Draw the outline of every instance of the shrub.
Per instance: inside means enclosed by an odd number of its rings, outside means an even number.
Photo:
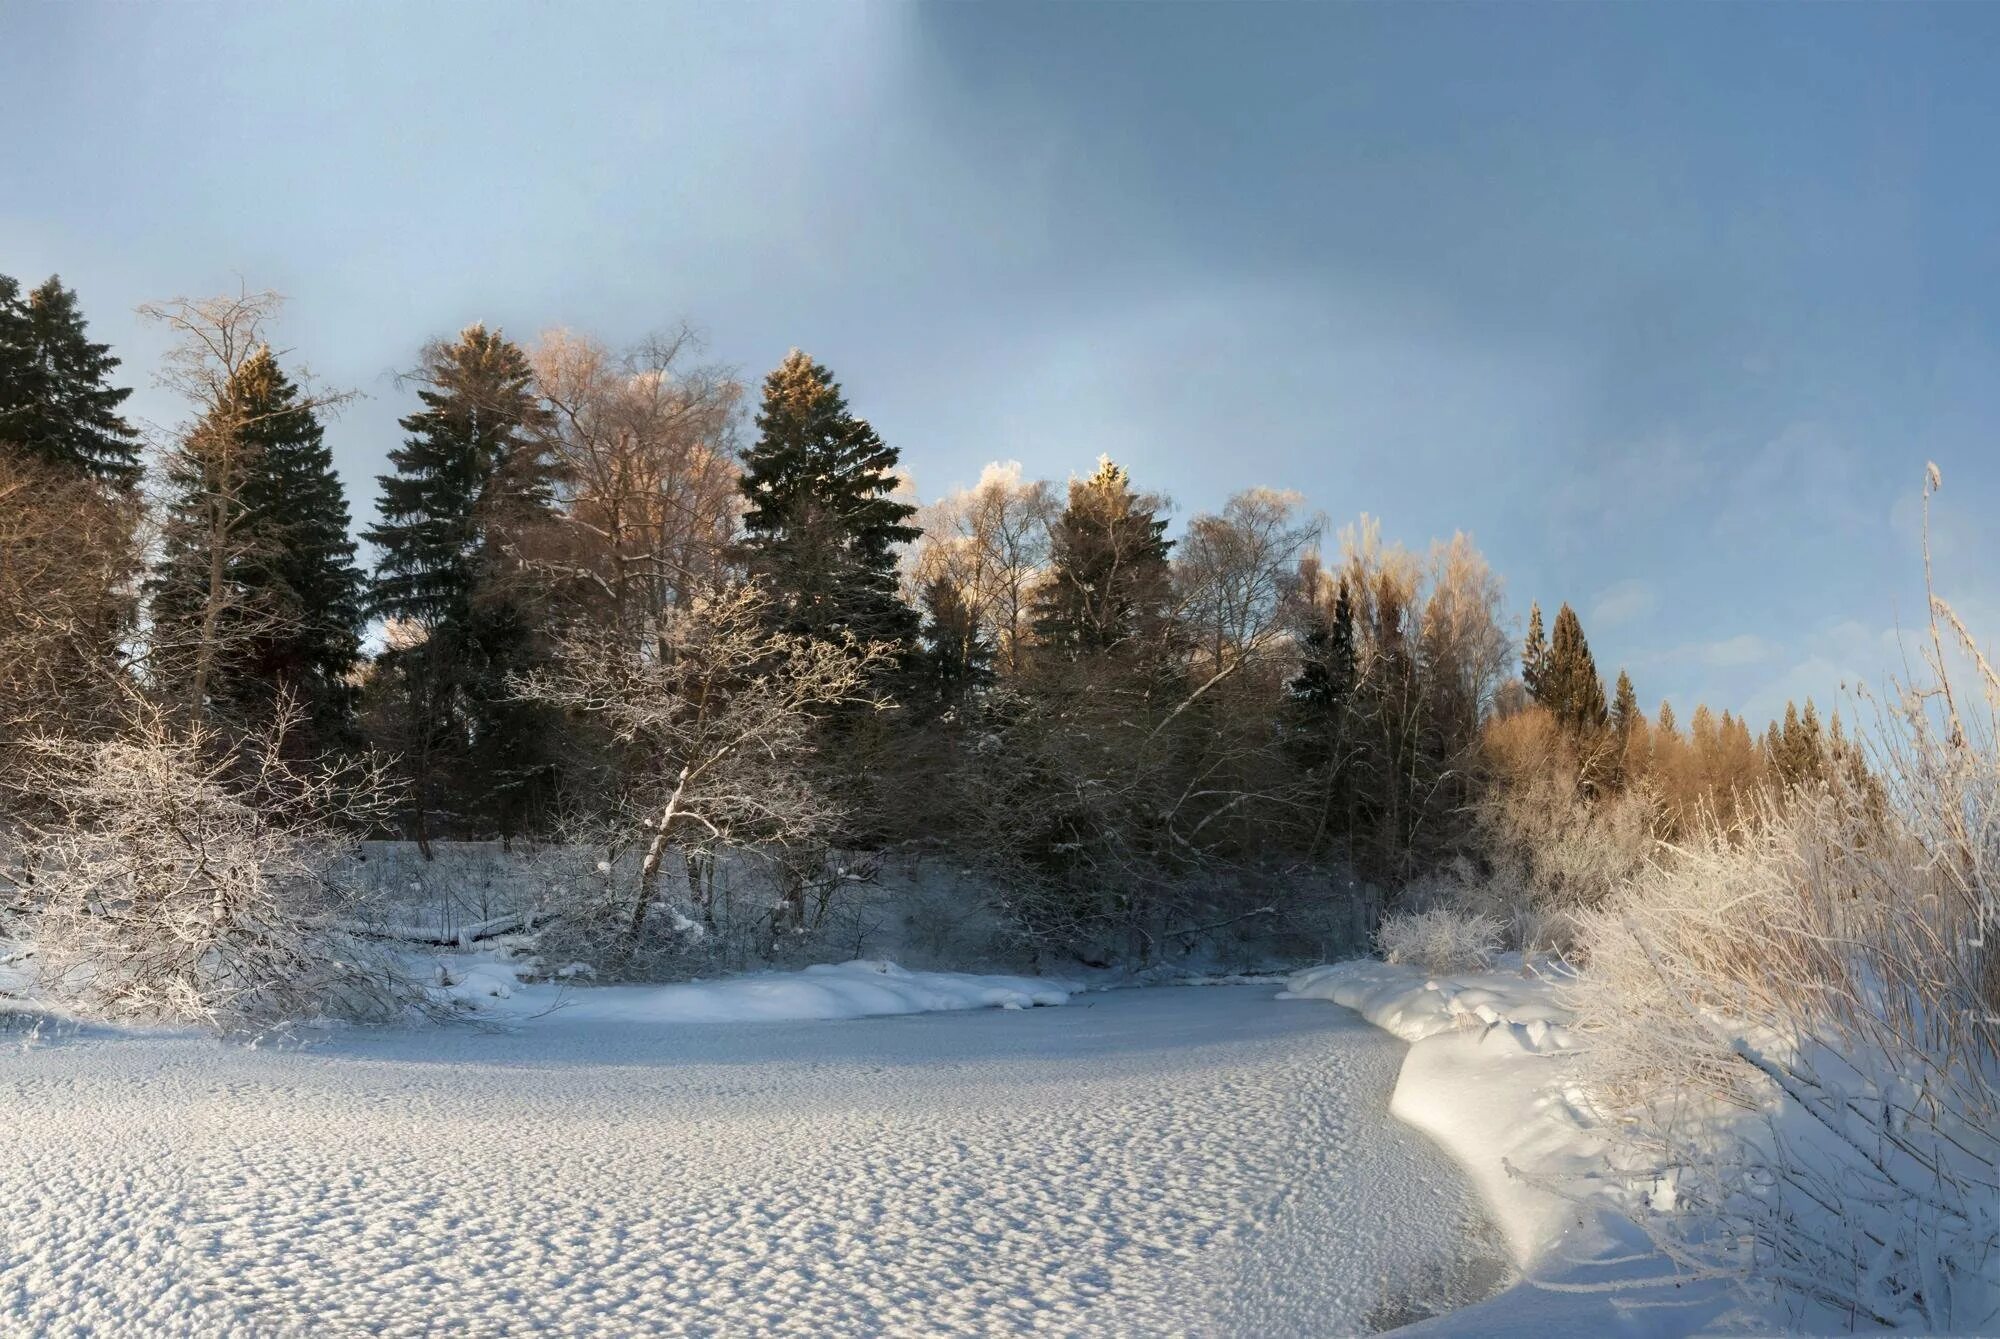
[[[1733,1276],[1784,1301],[1806,1327],[1906,1326],[1931,1331],[1991,1331],[2000,1314],[2000,960],[1989,939],[2000,908],[2000,681],[1947,606],[1933,596],[1928,680],[1877,714],[1874,775],[1843,770],[1777,798],[1762,796],[1732,828],[1711,823],[1680,850],[1654,862],[1620,895],[1581,919],[1589,967],[1570,990],[1579,1030],[1590,1042],[1586,1078],[1627,1167],[1641,1168],[1672,1213],[1640,1219],[1672,1256],[1700,1272]],[[1981,692],[1967,698],[1953,681],[1951,662],[1969,662]],[[1750,1120],[1716,1120],[1731,1106],[1751,1112]]]
[[[42,810],[25,824],[17,864],[8,872],[26,906],[41,990],[52,998],[98,1015],[198,1023],[229,1031],[322,1017],[388,1017],[422,1002],[422,992],[398,972],[392,959],[349,931],[357,896],[335,873],[352,844],[351,825],[379,814],[383,797],[372,769],[298,763],[287,758],[286,741],[299,713],[285,708],[265,734],[244,744],[229,743],[203,726],[178,727],[158,712],[142,709],[111,739],[91,743],[62,738],[36,739],[12,784],[34,787]]]
[[[1501,947],[1501,924],[1492,918],[1445,907],[1435,907],[1428,910],[1399,913],[1386,917],[1377,933],[1377,943],[1387,962],[1413,964],[1441,973],[1481,970],[1489,966]]]

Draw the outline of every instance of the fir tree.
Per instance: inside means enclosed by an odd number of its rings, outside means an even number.
[[[1544,631],[1543,618],[1538,602],[1531,602],[1528,628],[1522,651],[1522,684],[1532,702],[1543,702],[1544,682],[1548,652]]]
[[[940,575],[925,584],[920,598],[925,614],[915,666],[916,677],[923,696],[940,711],[961,708],[973,692],[991,680],[993,655],[974,609],[951,580]]]
[[[295,694],[307,706],[320,743],[340,742],[349,736],[354,695],[346,677],[358,658],[364,590],[348,531],[349,511],[317,418],[266,347],[250,356],[234,374],[224,395],[168,462],[169,499],[161,556],[150,585],[160,641],[192,651],[197,705],[226,714],[264,709],[282,693]]]
[[[1640,719],[1640,712],[1633,687],[1627,672],[1622,667],[1618,676],[1611,712],[1611,726],[1620,738],[1628,738]]]
[[[399,421],[408,437],[389,457],[396,472],[380,477],[379,522],[364,534],[379,550],[370,601],[374,612],[437,628],[462,622],[469,613],[482,562],[491,546],[488,522],[506,508],[547,509],[551,494],[533,433],[546,416],[531,388],[532,374],[525,353],[498,333],[476,324],[463,331],[456,342],[428,351],[419,398],[425,408]]]
[[[1577,617],[1567,603],[1559,608],[1541,678],[1541,701],[1560,721],[1573,730],[1598,731],[1607,724],[1608,716],[1603,685]]]
[[[553,781],[554,755],[547,710],[515,700],[508,681],[535,668],[540,641],[536,620],[523,601],[509,542],[552,516],[552,481],[538,433],[546,421],[526,355],[498,332],[474,323],[453,342],[428,348],[418,397],[424,408],[400,421],[408,437],[390,457],[396,473],[381,477],[380,522],[365,534],[380,550],[371,596],[374,611],[424,628],[422,639],[384,654],[387,689],[411,699],[391,709],[403,735],[423,732],[398,750],[406,760],[420,843],[428,841],[428,818],[445,779],[470,778],[464,794],[505,837],[516,832]]]
[[[1677,736],[1677,720],[1669,702],[1663,699],[1657,714],[1656,728],[1662,736],[1672,738]]]
[[[1293,761],[1307,774],[1320,774],[1324,782],[1339,757],[1341,739],[1359,676],[1353,601],[1344,578],[1338,584],[1331,614],[1315,601],[1301,640],[1301,666],[1287,685],[1284,715],[1285,741]],[[1323,807],[1335,804],[1331,785],[1322,787]]]
[[[1147,501],[1132,491],[1128,474],[1106,457],[1091,477],[1070,482],[1068,505],[1053,528],[1052,571],[1035,604],[1033,623],[1039,644],[1051,652],[1072,657],[1108,651],[1158,629],[1171,591],[1165,523]]]
[[[743,520],[749,572],[769,584],[778,618],[792,631],[910,645],[917,629],[917,616],[898,596],[896,547],[915,540],[921,532],[907,522],[916,509],[891,497],[900,452],[884,443],[868,422],[852,414],[829,370],[796,349],[765,380],[756,441],[744,454],[741,487],[749,505]]]
[[[141,475],[138,436],[118,412],[131,390],[109,386],[108,379],[119,364],[106,345],[89,341],[76,294],[52,277],[23,298],[15,280],[0,275],[0,442],[9,442],[37,458],[88,475],[122,491],[132,489]]]

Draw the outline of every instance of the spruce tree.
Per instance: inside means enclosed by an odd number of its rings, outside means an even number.
[[[1353,602],[1344,578],[1337,586],[1333,610],[1329,614],[1315,601],[1301,641],[1301,669],[1287,684],[1282,722],[1286,747],[1294,763],[1305,773],[1321,777],[1322,816],[1337,804],[1332,782],[1358,677]]]
[[[1146,500],[1133,492],[1127,473],[1106,456],[1093,476],[1070,483],[1068,504],[1053,528],[1051,574],[1035,602],[1033,624],[1039,645],[1053,653],[1070,657],[1106,652],[1158,630],[1170,595],[1169,542],[1164,537],[1166,523]]]
[[[992,679],[993,654],[974,609],[951,580],[940,575],[924,585],[921,600],[925,614],[914,668],[922,696],[939,712],[963,707],[972,693]]]
[[[1528,627],[1521,658],[1522,671],[1521,676],[1523,686],[1532,702],[1542,703],[1548,650],[1545,638],[1543,618],[1538,602],[1531,602]]]
[[[1634,688],[1627,672],[1621,667],[1617,680],[1611,712],[1612,729],[1622,738],[1628,737],[1641,718]]]
[[[150,584],[159,639],[191,653],[202,707],[226,715],[254,715],[288,692],[307,708],[317,743],[338,744],[350,738],[354,693],[346,678],[358,658],[364,590],[348,533],[349,511],[317,417],[266,347],[243,362],[217,403],[168,462],[170,491],[160,559]]]
[[[363,535],[379,549],[369,603],[376,614],[409,619],[431,629],[459,624],[469,615],[482,561],[491,545],[486,523],[505,505],[547,508],[548,486],[532,434],[546,416],[531,387],[532,373],[524,352],[499,334],[475,323],[452,344],[428,350],[418,398],[425,407],[399,421],[408,437],[389,457],[395,473],[380,476],[379,521]]]
[[[1607,724],[1608,715],[1603,686],[1578,618],[1566,602],[1558,611],[1541,680],[1541,700],[1566,727],[1585,732],[1600,730]]]
[[[850,633],[859,639],[911,645],[918,627],[917,615],[898,596],[897,546],[916,540],[921,531],[908,523],[916,508],[893,499],[899,451],[885,444],[869,423],[853,414],[829,370],[795,348],[765,379],[756,441],[744,454],[741,488],[749,504],[743,520],[745,554],[751,575],[768,582],[778,620],[789,630],[828,638]]]
[[[396,472],[380,477],[379,522],[364,535],[379,548],[370,602],[374,612],[422,627],[422,638],[385,654],[384,689],[409,699],[389,706],[406,740],[404,747],[420,841],[428,841],[428,818],[446,778],[461,777],[467,797],[504,836],[515,833],[553,779],[553,749],[546,710],[513,700],[508,681],[533,668],[541,643],[535,613],[523,600],[510,542],[552,515],[551,473],[537,433],[547,421],[526,355],[499,333],[474,323],[452,342],[426,350],[419,411],[400,420],[407,438],[390,456]]]
[[[1662,736],[1671,738],[1677,736],[1677,720],[1669,702],[1663,699],[1657,715],[1656,727]]]
[[[141,475],[138,437],[118,411],[131,392],[107,383],[119,363],[106,345],[89,340],[76,295],[53,276],[23,298],[15,280],[0,275],[0,440],[25,450],[29,455],[102,481],[120,491],[131,490]]]

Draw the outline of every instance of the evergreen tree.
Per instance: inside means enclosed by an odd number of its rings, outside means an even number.
[[[1538,602],[1531,602],[1528,627],[1521,658],[1523,686],[1532,702],[1542,703],[1548,652],[1544,630],[1543,617]]]
[[[239,367],[222,396],[168,463],[169,499],[160,559],[151,582],[158,640],[189,652],[200,707],[227,715],[264,709],[286,691],[303,700],[320,743],[342,742],[350,735],[354,693],[346,677],[358,659],[364,588],[348,533],[349,511],[318,420],[267,348],[261,348]]]
[[[1663,699],[1657,715],[1656,729],[1665,737],[1672,738],[1677,736],[1677,720],[1669,702]]]
[[[408,438],[389,456],[395,472],[380,477],[379,522],[364,534],[380,550],[370,598],[374,613],[411,620],[432,629],[460,624],[469,614],[482,563],[491,548],[490,521],[504,508],[548,509],[550,489],[533,434],[546,417],[531,387],[532,372],[523,351],[498,333],[476,323],[463,331],[455,343],[428,350],[419,398],[425,408],[399,421]]]
[[[1572,729],[1586,732],[1600,730],[1607,724],[1608,715],[1603,686],[1578,619],[1567,602],[1559,608],[1542,674],[1540,700],[1562,723]]]
[[[851,413],[830,371],[796,348],[765,380],[756,441],[744,454],[741,487],[749,505],[744,518],[744,549],[751,574],[768,582],[779,618],[791,630],[825,637],[850,633],[861,639],[910,645],[917,630],[917,615],[898,596],[896,548],[921,534],[909,521],[916,508],[892,498],[899,452],[883,442],[869,423]]]
[[[1641,718],[1634,688],[1627,673],[1622,667],[1618,676],[1611,713],[1611,723],[1614,730],[1621,738],[1628,737]]]
[[[993,655],[974,609],[951,580],[940,575],[924,585],[921,598],[925,614],[915,668],[922,695],[940,711],[962,707],[973,692],[991,680]]]
[[[1301,670],[1287,685],[1288,703],[1296,720],[1309,721],[1327,718],[1344,707],[1355,686],[1358,670],[1352,598],[1344,578],[1337,586],[1335,604],[1330,616],[1316,606],[1310,615],[1302,641]]]
[[[131,390],[106,384],[119,363],[104,344],[89,341],[76,295],[53,276],[23,299],[17,281],[0,274],[0,440],[24,449],[32,456],[85,474],[121,490],[130,490],[141,476],[138,436],[118,412]]]
[[[1052,570],[1035,603],[1033,622],[1039,645],[1051,652],[1070,657],[1109,651],[1158,630],[1171,592],[1165,522],[1145,499],[1133,492],[1128,474],[1106,457],[1091,477],[1070,482],[1068,505],[1053,528]]]
[[[1302,639],[1300,672],[1288,682],[1282,722],[1284,743],[1291,760],[1312,783],[1311,836],[1307,846],[1316,849],[1340,813],[1348,809],[1352,790],[1343,759],[1359,672],[1353,600],[1344,577],[1338,584],[1331,614],[1315,601]]]
[[[507,682],[535,667],[540,641],[538,621],[525,599],[510,541],[551,517],[553,492],[549,466],[537,433],[547,421],[526,355],[498,332],[474,323],[453,342],[426,350],[420,410],[400,421],[408,437],[390,457],[396,473],[381,476],[380,521],[365,534],[380,549],[371,596],[373,611],[423,628],[422,638],[385,654],[384,690],[409,699],[388,710],[406,739],[402,741],[421,842],[427,842],[429,818],[447,778],[464,779],[466,796],[505,837],[514,833],[554,781],[554,748],[546,709],[516,701]]]

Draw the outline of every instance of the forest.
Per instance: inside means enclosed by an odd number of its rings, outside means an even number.
[[[1995,673],[1949,603],[1932,596],[1920,674],[1839,714],[1806,702],[1767,724],[1708,707],[1647,710],[1623,669],[1607,680],[1563,591],[1515,624],[1501,582],[1465,534],[1410,550],[1366,516],[1333,532],[1283,488],[1253,487],[1185,519],[1109,457],[1059,483],[990,464],[974,486],[922,504],[828,365],[795,349],[751,389],[683,327],[626,349],[560,329],[524,345],[478,323],[413,353],[402,436],[359,524],[323,435],[351,392],[317,383],[279,342],[280,299],[260,291],[145,306],[173,342],[157,376],[186,403],[180,427],[149,442],[122,415],[127,376],[56,277],[31,290],[0,277],[0,928],[41,999],[82,1017],[175,1023],[255,1036],[299,1022],[453,1017],[450,967],[412,971],[406,910],[362,852],[406,848],[418,869],[477,844],[530,901],[444,936],[525,935],[521,970],[581,981],[658,981],[838,959],[863,900],[942,955],[1141,976],[1241,959],[1293,966],[1374,950],[1388,961],[1294,983],[1383,1017],[1368,971],[1418,970],[1395,989],[1481,991],[1477,1016],[1574,1061],[1571,1102],[1600,1116],[1588,1137],[1678,1277],[1744,1279],[1811,1317],[1939,1326],[1991,1314],[1995,1014]],[[1509,1023],[1488,970],[1506,962],[1563,1003]],[[1721,1139],[1711,1113],[1764,1111],[1766,1134]]]
[[[179,916],[174,900],[134,888],[127,928],[98,925],[100,871],[71,886],[49,869],[95,869],[94,833],[114,831],[134,885],[172,866],[217,909],[244,895],[267,907],[263,927],[342,915],[334,878],[256,878],[238,866],[269,844],[321,865],[358,836],[586,852],[562,919],[593,970],[627,976],[686,970],[710,924],[717,863],[735,861],[769,886],[766,936],[810,935],[841,888],[888,854],[919,850],[973,876],[1018,943],[1050,962],[1155,964],[1218,934],[1307,943],[1314,928],[1442,901],[1476,906],[1526,947],[1563,945],[1567,912],[1598,904],[1665,842],[1835,772],[1868,775],[1842,721],[1808,703],[1760,730],[1728,711],[1646,712],[1623,670],[1608,689],[1572,607],[1512,624],[1500,581],[1466,535],[1407,550],[1365,516],[1332,536],[1291,491],[1252,487],[1171,530],[1171,506],[1108,458],[1061,484],[991,464],[974,485],[921,506],[828,367],[795,349],[752,392],[684,327],[627,350],[561,330],[525,346],[476,323],[415,353],[401,440],[360,527],[322,434],[351,393],[315,383],[275,349],[282,301],[256,291],[145,307],[174,340],[159,377],[186,401],[171,439],[147,444],[122,416],[119,359],[91,338],[74,294],[54,277],[32,291],[0,278],[0,574],[0,736],[21,860],[16,910],[91,942]],[[230,1008],[256,1003],[268,983],[233,982]],[[199,835],[181,829],[172,805],[203,816]],[[219,986],[190,979],[189,1007]],[[192,859],[211,840],[231,858]]]

